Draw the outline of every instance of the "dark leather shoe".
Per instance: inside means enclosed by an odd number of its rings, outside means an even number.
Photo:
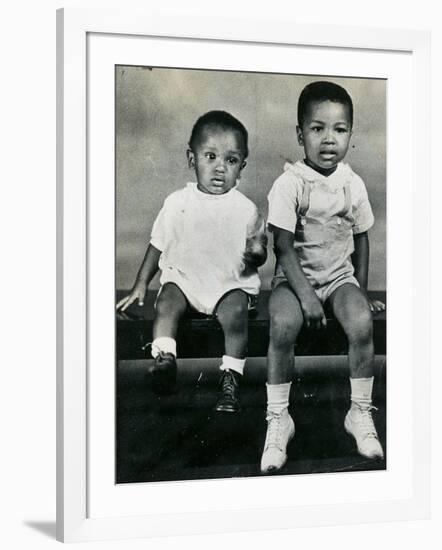
[[[158,356],[155,359],[154,364],[150,371],[151,375],[151,382],[152,390],[158,395],[168,395],[176,392],[177,366],[176,359],[173,354],[160,352]]]
[[[240,411],[239,398],[239,386],[241,378],[240,374],[234,371],[228,370],[224,370],[222,373],[219,384],[219,391],[218,400],[214,410],[222,412],[234,413]]]

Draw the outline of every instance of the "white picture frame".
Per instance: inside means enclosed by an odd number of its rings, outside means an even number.
[[[315,25],[298,25],[291,21],[248,21],[214,18],[154,17],[148,12],[68,9],[57,13],[58,125],[57,178],[58,182],[57,435],[57,539],[64,542],[218,532],[221,525],[231,531],[352,523],[364,521],[388,521],[429,517],[429,291],[416,294],[417,280],[422,288],[429,289],[429,237],[429,191],[429,33],[423,32],[321,26],[319,34]],[[88,150],[92,98],[88,82],[96,65],[91,61],[90,40],[93,36],[112,37],[125,45],[144,36],[151,41],[188,40],[197,49],[208,43],[233,49],[248,45],[289,49],[315,48],[335,56],[340,52],[369,53],[408,59],[402,76],[407,82],[404,112],[411,114],[403,132],[410,145],[410,185],[405,186],[404,209],[419,211],[419,232],[416,218],[408,217],[409,242],[405,242],[402,287],[411,298],[406,308],[409,324],[406,328],[414,337],[406,339],[402,351],[409,367],[404,369],[404,387],[409,397],[407,434],[399,434],[396,446],[406,441],[402,461],[406,466],[397,478],[389,496],[345,501],[332,495],[327,501],[316,498],[322,485],[334,483],[325,476],[316,478],[312,499],[308,503],[291,505],[288,498],[278,509],[255,497],[254,506],[236,503],[219,510],[189,505],[141,514],[137,508],[124,508],[118,512],[95,505],[91,493],[100,493],[102,485],[95,487],[96,463],[108,458],[91,454],[96,426],[109,428],[94,411],[97,402],[96,379],[104,372],[98,367],[90,332],[93,324],[95,294],[91,294],[94,278],[90,271],[91,253],[90,231],[97,217],[113,217],[112,204],[105,201],[98,210],[94,192],[90,189],[91,165]],[[397,292],[389,294],[389,319],[403,317],[404,306]],[[283,477],[265,482],[268,493],[282,494],[289,481]],[[155,488],[155,495],[180,500],[176,484]],[[389,262],[387,287],[398,280],[399,270]],[[395,239],[394,224],[390,224],[388,239],[389,252]],[[110,391],[103,398],[104,408],[112,405],[113,395]],[[399,353],[393,355],[392,372],[402,359]],[[208,482],[198,482],[200,493],[210,489]],[[238,480],[223,481],[229,491]],[[154,489],[143,483],[145,498]],[[395,217],[393,204],[387,212],[391,220]],[[113,310],[113,290],[110,286],[111,300],[107,307]],[[253,496],[255,486],[247,486]],[[392,407],[398,402],[391,395]],[[103,491],[103,501],[109,498]]]

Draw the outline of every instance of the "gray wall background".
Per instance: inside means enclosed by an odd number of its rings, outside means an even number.
[[[249,155],[239,189],[256,203],[263,215],[267,213],[267,195],[273,182],[281,173],[286,160],[294,161],[303,158],[303,149],[297,145],[295,129],[297,100],[302,89],[307,83],[317,80],[330,80],[345,87],[353,99],[355,115],[352,141],[346,160],[365,181],[375,217],[375,224],[369,234],[371,247],[369,289],[386,289],[386,81],[370,79],[192,70],[118,66],[116,70],[116,287],[122,289],[131,288],[148,244],[153,222],[166,196],[194,179],[194,174],[187,168],[186,149],[192,127],[198,117],[209,110],[218,109],[229,111],[243,123],[249,132]],[[269,254],[267,262],[260,272],[263,280],[263,288],[269,288],[274,262],[273,254]],[[158,277],[151,283],[151,288],[158,288]]]

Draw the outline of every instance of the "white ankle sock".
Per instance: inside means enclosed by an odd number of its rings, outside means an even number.
[[[361,406],[370,406],[372,402],[372,392],[374,377],[368,378],[350,378],[351,390],[351,401]]]
[[[235,358],[231,356],[223,355],[222,359],[222,363],[220,366],[220,370],[231,370],[243,375],[246,359],[241,359]]]
[[[289,404],[289,398],[291,385],[291,381],[287,383],[279,384],[266,384],[267,392],[267,410],[275,413],[280,414],[284,409],[288,408]]]
[[[151,353],[153,358],[156,358],[160,352],[173,354],[176,358],[177,353],[176,352],[176,342],[174,338],[168,337],[158,337],[152,342],[151,347]]]

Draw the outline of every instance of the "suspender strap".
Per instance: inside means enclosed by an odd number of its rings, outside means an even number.
[[[305,181],[304,184],[303,194],[302,195],[298,210],[298,216],[300,217],[304,217],[309,209],[310,203],[311,184],[307,181]]]
[[[350,185],[347,183],[345,183],[343,188],[344,194],[344,206],[342,210],[337,214],[338,216],[342,217],[349,213],[351,213],[351,194]]]
[[[310,182],[306,181],[305,180],[303,192],[299,205],[297,214],[300,218],[304,218],[310,206],[310,202],[311,186]],[[337,213],[337,216],[343,217],[349,213],[351,213],[351,191],[349,183],[345,183],[343,188],[344,196],[344,205],[342,209]]]

